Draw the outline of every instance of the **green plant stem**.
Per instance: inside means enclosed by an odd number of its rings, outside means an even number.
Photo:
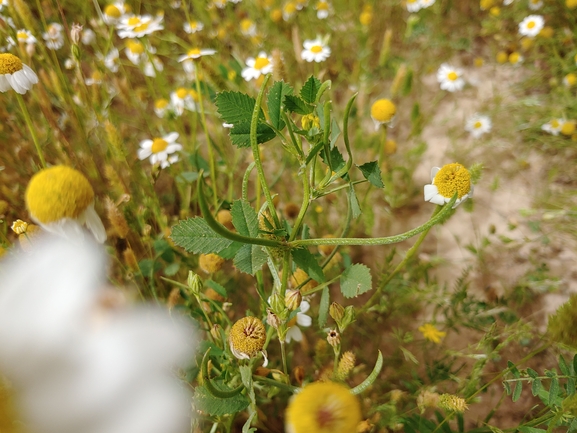
[[[288,366],[286,350],[286,342],[279,339],[281,351],[281,354],[283,370],[284,374],[288,376]]]
[[[242,186],[242,194],[241,196],[243,201],[248,201],[248,185],[250,174],[252,171],[255,165],[254,161],[252,162],[251,162],[247,168],[243,177]]]
[[[24,102],[23,97],[19,93],[15,92],[19,105],[24,117],[27,126],[31,135],[40,161],[43,168],[46,168],[46,162],[39,142],[32,123],[28,110]]]
[[[290,250],[286,250],[284,253],[283,257],[282,278],[281,280],[280,295],[284,298],[288,284],[288,276],[290,272]]]
[[[253,380],[272,386],[276,387],[289,392],[294,393],[298,388],[294,386],[280,382],[276,381],[276,380],[261,376],[253,375]]]
[[[306,213],[311,202],[311,190],[307,170],[304,170],[301,175],[302,176],[303,190],[303,197],[301,207],[298,215],[295,221],[291,234],[289,238],[289,243],[295,239],[299,232],[304,219]]]
[[[203,128],[207,145],[208,157],[209,157],[210,175],[212,184],[213,198],[213,204],[216,211],[218,207],[217,185],[216,180],[216,165],[214,155],[210,138],[207,126],[200,83],[199,77],[200,71],[200,62],[198,62],[196,71],[195,75],[196,89],[198,96],[201,117],[201,121]]]
[[[258,120],[265,88],[271,76],[269,73],[264,79],[260,90],[257,97],[252,116],[250,131],[250,140],[254,161],[256,165],[260,183],[267,202],[268,207],[275,224],[276,228],[280,228],[281,224],[276,212],[270,191],[267,184],[262,165],[259,148],[257,140],[257,132]]]

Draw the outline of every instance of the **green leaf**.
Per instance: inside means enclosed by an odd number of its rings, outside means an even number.
[[[197,217],[195,218],[180,221],[176,226],[172,227],[172,231],[170,238],[178,245],[187,251],[197,254],[201,254],[217,253],[231,245],[233,241],[222,237],[216,233],[211,229],[203,218]]]
[[[144,277],[151,278],[153,277],[153,274],[160,270],[162,266],[161,265],[160,263],[154,260],[150,259],[142,259],[138,264],[141,273]]]
[[[532,378],[536,378],[538,377],[538,373],[534,370],[530,368],[527,368],[527,374]]]
[[[553,378],[552,378],[550,387],[549,392],[549,399],[548,404],[551,408],[555,402],[555,398],[558,397],[559,391],[559,380],[555,377]]]
[[[577,353],[574,357],[572,362],[573,366],[573,373],[577,373]]]
[[[208,280],[204,283],[211,288],[221,296],[223,297],[227,297],[227,293],[226,288],[216,282],[212,280]]]
[[[326,287],[323,288],[321,296],[319,308],[318,319],[319,328],[324,328],[326,324],[328,317],[329,308],[330,302],[330,293],[327,285]]]
[[[507,395],[511,395],[512,389],[511,391],[511,387],[509,383],[510,382],[503,382],[503,385],[505,389],[505,391]]]
[[[518,430],[522,433],[546,433],[547,431],[543,429],[527,426],[521,426]]]
[[[354,395],[358,395],[365,390],[374,383],[378,376],[381,371],[383,364],[383,357],[381,352],[379,349],[377,360],[374,368],[370,375],[366,378],[363,382],[349,391]]]
[[[233,261],[234,265],[239,271],[252,275],[262,268],[262,267],[267,260],[267,255],[259,245],[248,244],[244,244],[238,251]]]
[[[302,99],[306,102],[310,104],[314,103],[318,92],[322,84],[320,80],[313,76],[310,76],[306,82],[303,86],[300,91],[300,95]]]
[[[508,361],[507,363],[508,367],[515,378],[520,378],[521,376],[520,372],[519,371],[511,361]]]
[[[336,172],[345,166],[345,162],[343,157],[341,153],[337,147],[333,147],[330,151],[330,161],[332,165],[332,170]],[[324,163],[328,166],[329,162],[326,156],[324,149],[320,153],[322,159]]]
[[[369,268],[362,264],[354,264],[345,270],[341,276],[341,293],[347,298],[352,298],[360,295],[372,289],[372,277]]]
[[[236,123],[230,130],[229,132],[232,143],[240,148],[250,147],[250,129],[251,125],[249,120],[244,122]],[[271,140],[276,136],[275,132],[267,124],[259,122],[257,125],[257,143],[261,144]]]
[[[295,112],[299,114],[304,115],[309,114],[313,112],[314,108],[313,106],[307,103],[300,98],[296,96],[292,95],[286,95],[284,99],[284,104],[286,109],[291,112]]]
[[[515,384],[515,388],[513,392],[512,399],[513,403],[514,402],[518,401],[521,395],[522,391],[522,381],[517,381]]]
[[[180,263],[176,262],[169,264],[164,270],[164,275],[169,276],[174,276],[179,271],[180,267]]]
[[[357,166],[361,171],[363,175],[370,183],[378,188],[383,188],[384,186],[381,175],[381,171],[377,161],[371,161],[373,162],[368,162],[360,166]]]
[[[571,373],[569,367],[564,358],[562,355],[559,355],[559,367],[563,375],[569,376]]]
[[[294,261],[296,265],[307,273],[311,278],[320,283],[326,282],[323,271],[313,254],[307,249],[296,249],[291,251],[292,256]]]
[[[221,92],[216,95],[215,103],[218,111],[224,121],[224,122],[236,125],[237,123],[250,122],[252,117],[256,100],[242,92]],[[264,119],[264,115],[261,109],[259,116],[260,118]]]
[[[218,252],[218,255],[226,260],[232,259],[236,254],[243,244],[242,243],[233,241],[228,247]]]
[[[354,188],[352,184],[350,184],[350,187],[348,192],[349,198],[349,206],[351,207],[353,220],[354,219],[356,219],[362,212],[360,208],[356,194]]]
[[[282,81],[277,81],[272,86],[268,93],[267,101],[270,123],[278,130],[282,130],[285,125],[281,115],[282,113],[282,106],[285,95],[289,95],[293,93],[293,88]]]
[[[542,387],[542,384],[540,379],[534,379],[533,383],[532,381],[532,386],[531,391],[533,396],[537,396],[539,393]]]
[[[194,400],[197,409],[207,413],[213,416],[219,416],[237,413],[247,408],[250,403],[249,399],[245,395],[241,393],[229,398],[224,399],[216,397],[210,394],[204,386],[196,386]],[[214,382],[217,387],[220,382]]]
[[[237,230],[239,234],[249,237],[258,237],[259,228],[258,217],[256,212],[246,200],[235,200],[231,208],[232,223]]]

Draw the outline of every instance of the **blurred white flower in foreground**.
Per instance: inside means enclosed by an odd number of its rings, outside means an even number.
[[[39,240],[31,254],[18,252],[10,259],[4,260],[0,269],[0,370],[13,387],[20,413],[29,433],[178,433],[189,430],[191,412],[190,395],[170,370],[174,367],[184,366],[191,356],[193,341],[191,331],[186,325],[168,317],[163,311],[145,307],[131,307],[103,302],[107,290],[103,289],[104,251],[93,244],[73,245],[60,239],[47,238]]]

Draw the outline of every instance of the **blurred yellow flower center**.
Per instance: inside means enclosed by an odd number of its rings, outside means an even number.
[[[509,61],[511,64],[515,64],[519,62],[521,58],[520,54],[516,52],[512,52],[509,57]]]
[[[101,73],[98,71],[94,71],[91,76],[94,81],[101,81],[103,77]]]
[[[141,22],[140,18],[138,17],[131,17],[127,20],[127,24],[130,26],[136,26],[140,24]]]
[[[25,196],[27,207],[32,217],[41,223],[49,223],[66,218],[77,219],[94,200],[94,192],[91,185],[82,173],[70,167],[60,165],[41,170],[32,177],[26,191]]]
[[[146,31],[148,28],[149,24],[150,23],[146,22],[144,23],[143,23],[134,27],[134,31],[137,32]]]
[[[329,7],[328,3],[324,2],[319,2],[317,5],[317,10],[328,10],[329,8]]]
[[[176,91],[176,96],[177,94],[178,98],[183,99],[187,96],[188,92],[186,88],[178,88]]]
[[[239,320],[235,323],[231,329],[229,336],[231,347],[234,351],[251,356],[255,356],[263,347],[266,340],[266,330],[263,323],[257,318],[249,316]]]
[[[137,41],[131,41],[130,39],[127,43],[128,48],[132,53],[137,54],[142,54],[144,51],[144,45]]]
[[[471,178],[469,171],[462,165],[458,163],[453,163],[443,166],[435,176],[433,183],[438,188],[439,194],[446,198],[451,198],[457,191],[459,199],[470,192],[471,186],[470,178]]]
[[[572,73],[570,73],[565,77],[566,83],[570,86],[572,86],[576,84],[577,82],[577,75]]]
[[[568,136],[573,134],[574,133],[576,129],[576,125],[575,122],[571,121],[566,121],[561,128],[561,133]]]
[[[191,21],[190,20],[189,25],[191,29],[191,30],[195,30],[197,28],[198,24],[196,21]]]
[[[480,128],[482,125],[483,124],[479,121],[477,121],[476,123],[475,121],[474,128],[476,129]]]
[[[371,116],[375,121],[383,123],[388,122],[392,119],[396,112],[396,106],[391,100],[387,99],[379,99],[372,105],[371,110]]]
[[[295,12],[296,10],[296,6],[294,3],[290,2],[288,3],[287,3],[284,9],[284,10],[286,13],[291,14]]]
[[[188,94],[192,99],[197,100],[198,100],[198,96],[197,92],[193,89],[190,89],[188,92]]]
[[[107,5],[104,11],[104,14],[110,17],[115,18],[120,18],[121,14],[120,10],[114,5],[112,3],[111,5]]]
[[[556,120],[552,120],[550,123],[551,127],[556,128],[558,128],[560,125],[558,121]]]
[[[315,45],[310,48],[310,50],[311,52],[316,53],[320,53],[322,50],[322,46],[318,45]]]
[[[452,81],[454,81],[458,79],[458,74],[456,72],[452,71],[447,74],[447,78]]]
[[[257,57],[256,61],[255,59],[254,69],[260,70],[261,69],[269,65],[270,63],[270,61],[265,57]]]
[[[160,99],[156,101],[155,102],[155,108],[160,109],[166,108],[168,104],[168,100],[164,99]]]
[[[8,74],[12,74],[22,69],[23,67],[22,63],[20,59],[14,55],[9,53],[0,53],[0,75]]]
[[[200,49],[196,48],[195,48],[188,51],[187,54],[190,57],[197,57],[201,55]]]
[[[27,33],[23,31],[19,31],[18,33],[17,31],[17,39],[20,40],[26,40],[28,38],[28,34]]]
[[[151,151],[154,153],[158,153],[163,151],[167,148],[168,144],[169,143],[165,140],[161,138],[153,138],[153,143],[151,147]]]
[[[531,29],[535,27],[536,23],[533,21],[531,21],[527,23],[527,28]]]
[[[245,32],[249,31],[253,25],[253,23],[251,20],[247,19],[243,19],[240,24],[241,30]]]

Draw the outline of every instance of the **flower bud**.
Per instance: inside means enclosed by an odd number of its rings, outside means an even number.
[[[189,271],[188,277],[187,280],[187,284],[189,288],[191,293],[197,297],[202,290],[203,288],[203,283],[199,276],[195,273],[193,271]]]
[[[71,31],[70,34],[72,43],[76,45],[79,43],[81,37],[83,26],[77,23],[73,23]]]
[[[267,323],[272,327],[276,329],[278,329],[279,325],[281,324],[281,320],[279,318],[272,310],[273,309],[268,308],[267,311]]]
[[[298,290],[289,290],[286,292],[285,299],[285,304],[287,308],[291,311],[298,309],[302,301],[302,295],[300,291]]]
[[[340,345],[341,340],[340,339],[340,335],[336,329],[333,329],[328,332],[327,337],[327,342],[334,348],[339,347]]]
[[[345,310],[343,306],[335,302],[334,302],[330,305],[329,309],[329,313],[330,315],[337,324],[343,319],[345,312]]]

